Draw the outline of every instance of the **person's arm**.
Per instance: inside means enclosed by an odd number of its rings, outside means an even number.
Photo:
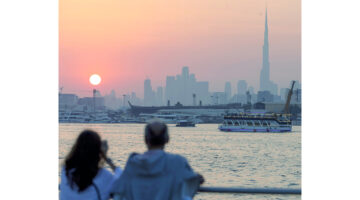
[[[105,159],[106,163],[110,166],[113,171],[115,172],[116,167],[110,158],[106,157]]]
[[[104,140],[102,141],[101,150],[101,154],[105,161],[111,168],[115,173],[115,171],[116,167],[112,161],[108,156],[107,158],[107,154],[108,148],[109,150],[108,144],[106,140]]]
[[[195,195],[200,185],[204,183],[205,179],[204,178],[201,174],[194,172],[193,170],[185,158],[184,159],[185,166],[184,175],[184,180],[185,182],[183,190],[183,199],[192,199]]]
[[[202,175],[198,173],[198,177],[200,185],[204,183],[205,181],[204,177]]]

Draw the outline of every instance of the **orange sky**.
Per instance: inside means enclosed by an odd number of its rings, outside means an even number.
[[[259,86],[264,28],[265,0],[164,0],[61,0],[59,6],[60,19],[59,24],[60,36],[59,40],[60,54],[60,65],[59,69],[60,85],[64,87],[64,92],[74,92],[84,96],[91,96],[91,86],[88,80],[91,73],[98,73],[102,78],[102,82],[98,87],[104,95],[114,88],[119,95],[135,91],[139,97],[143,95],[143,82],[146,77],[151,78],[153,87],[165,86],[166,75],[174,75],[180,73],[181,67],[185,65],[189,66],[190,72],[195,73],[198,80],[210,81],[210,91],[223,91],[225,81],[231,81],[234,92],[237,80],[244,79],[257,90]],[[267,0],[268,10],[271,79],[278,83],[279,87],[288,87],[291,80],[301,80],[301,17],[300,0]]]

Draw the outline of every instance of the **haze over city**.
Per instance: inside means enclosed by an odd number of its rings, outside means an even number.
[[[260,85],[259,81],[262,64],[262,50],[264,42],[264,26],[266,2],[262,0],[226,1],[157,1],[116,1],[106,0],[76,1],[62,0],[60,4],[60,56],[59,79],[63,92],[74,93],[80,96],[90,96],[92,87],[89,83],[90,75],[96,73],[102,77],[102,83],[96,87],[104,94],[109,93],[113,89],[120,95],[135,92],[137,96],[143,97],[144,91],[144,81],[147,77],[151,80],[153,88],[160,86],[164,87],[166,83],[166,76],[174,76],[180,72],[183,66],[189,66],[190,72],[196,74],[197,81],[209,81],[209,90],[213,92],[224,91],[225,82],[230,81],[232,85],[232,92],[236,94],[236,85],[238,80],[244,80],[257,91]],[[291,80],[301,80],[301,46],[300,1],[271,0],[267,2],[268,13],[270,79],[278,84],[278,89],[288,87]]]

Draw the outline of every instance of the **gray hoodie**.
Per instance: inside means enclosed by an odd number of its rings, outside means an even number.
[[[178,200],[191,199],[195,194],[199,186],[199,179],[196,173],[191,168],[185,158],[179,155],[167,153],[161,150],[152,150],[141,154],[133,153],[130,155],[124,170],[120,178],[115,181],[112,193],[120,195],[120,199],[133,200]]]

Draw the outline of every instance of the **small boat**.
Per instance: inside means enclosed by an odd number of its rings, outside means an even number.
[[[185,120],[179,120],[178,122],[177,120],[176,127],[195,127],[195,123],[191,121]]]

